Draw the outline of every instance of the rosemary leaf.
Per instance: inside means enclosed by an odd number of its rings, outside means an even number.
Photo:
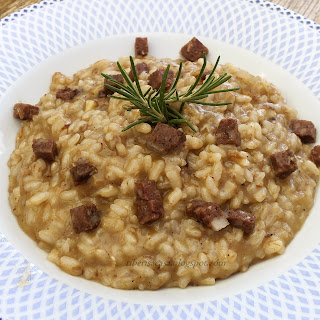
[[[179,68],[175,81],[169,91],[165,96],[164,99],[167,100],[176,92],[178,92],[175,89],[179,80],[181,74],[182,68],[182,62],[180,62]]]
[[[122,130],[122,132],[126,131],[135,126],[141,123],[146,123],[150,121],[154,121],[153,120],[152,118],[144,118],[140,119],[127,126],[127,127]]]
[[[205,69],[206,65],[206,55],[204,52],[203,55],[204,62],[201,69],[199,74],[196,80],[193,85],[192,84],[185,95],[186,96],[190,95],[199,82]]]
[[[178,126],[182,124],[186,124],[196,133],[195,127],[186,119],[182,115],[186,103],[191,103],[212,106],[219,106],[232,104],[231,102],[221,103],[207,102],[201,101],[211,95],[216,93],[229,92],[240,89],[236,88],[214,90],[232,77],[226,74],[220,75],[217,79],[213,76],[220,60],[219,56],[211,72],[204,82],[200,86],[199,84],[207,63],[205,52],[203,58],[203,63],[200,71],[195,81],[184,94],[180,94],[176,88],[182,72],[183,65],[181,61],[179,67],[174,83],[167,92],[165,87],[170,68],[169,63],[164,72],[161,84],[158,90],[150,88],[143,94],[132,57],[130,55],[130,61],[133,77],[133,82],[130,78],[128,74],[117,61],[117,65],[126,83],[124,84],[107,75],[102,73],[102,76],[106,78],[112,84],[106,83],[105,87],[119,94],[119,96],[108,96],[120,100],[128,101],[133,105],[123,107],[128,111],[135,109],[139,110],[142,117],[125,128],[122,131],[128,130],[138,124],[143,123],[148,123],[152,125],[159,123],[165,123],[171,126]],[[178,111],[169,104],[176,102],[181,103]]]
[[[191,103],[206,105],[211,106],[220,106],[233,104],[231,102],[221,103],[212,103],[200,101],[188,101]]]
[[[179,113],[182,114],[184,108],[185,102],[182,102],[180,106]]]
[[[132,56],[130,56],[130,62],[133,75],[134,79],[135,82],[138,89],[140,95],[143,96],[144,96],[141,89],[139,81],[135,67],[134,62]]]

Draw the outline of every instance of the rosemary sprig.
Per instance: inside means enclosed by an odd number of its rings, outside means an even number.
[[[210,95],[217,93],[237,90],[240,88],[235,88],[219,90],[213,90],[229,80],[232,77],[226,73],[215,79],[214,73],[218,65],[220,59],[220,55],[215,64],[213,69],[207,78],[201,86],[197,87],[207,64],[205,52],[203,56],[204,61],[199,74],[196,80],[184,94],[179,94],[176,87],[180,77],[182,69],[182,63],[181,61],[176,78],[173,84],[166,94],[165,89],[166,82],[170,67],[168,63],[161,84],[158,90],[150,88],[144,93],[142,93],[133,59],[130,55],[130,62],[134,81],[132,81],[127,73],[117,61],[117,65],[126,83],[126,85],[118,81],[107,75],[102,73],[102,76],[109,80],[114,85],[104,84],[107,88],[119,94],[121,96],[108,95],[113,98],[130,102],[132,106],[126,108],[127,112],[133,109],[138,109],[142,117],[122,130],[125,131],[141,123],[146,123],[155,124],[161,122],[174,127],[182,124],[186,124],[195,132],[197,131],[188,120],[183,117],[182,113],[186,103],[193,103],[212,106],[218,106],[231,104],[230,102],[222,103],[212,103],[201,101]],[[177,102],[182,103],[178,111],[170,105]]]

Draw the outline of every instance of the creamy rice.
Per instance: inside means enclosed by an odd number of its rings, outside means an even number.
[[[106,98],[98,98],[98,93],[103,87],[103,78],[100,73],[112,74],[119,73],[115,63],[102,60],[70,77],[55,72],[48,93],[41,98],[39,103],[40,113],[30,121],[23,122],[16,141],[16,147],[9,160],[10,174],[9,198],[12,209],[21,227],[40,247],[48,252],[48,259],[70,274],[99,282],[107,286],[124,289],[156,289],[162,287],[185,287],[189,285],[213,285],[218,278],[225,278],[238,271],[246,271],[252,263],[284,253],[285,248],[303,224],[313,204],[314,192],[318,181],[319,171],[314,163],[308,160],[311,147],[302,143],[298,137],[287,129],[290,121],[297,117],[297,112],[289,108],[278,90],[271,84],[229,64],[217,67],[217,74],[228,73],[233,77],[221,88],[240,87],[239,91],[215,94],[208,97],[206,102],[232,102],[232,105],[215,107],[191,104],[185,106],[184,115],[197,128],[197,134],[183,126],[187,139],[183,148],[164,156],[157,155],[145,145],[152,129],[149,124],[141,124],[123,133],[122,129],[140,117],[137,110],[125,111],[128,102]],[[185,215],[186,206],[193,198],[216,202],[223,209],[239,209],[252,213],[256,218],[256,226],[251,234],[245,235],[242,230],[230,226],[216,232],[203,226]],[[136,179],[155,180],[164,200],[165,216],[149,225],[140,226],[136,217],[135,184]],[[92,232],[75,233],[71,225],[70,208],[93,202],[104,213],[99,227]],[[288,148],[296,154],[298,169],[282,181],[274,176],[270,161],[270,155]],[[216,145],[214,131],[224,117],[238,118],[241,146]],[[33,139],[49,137],[57,142],[59,153],[57,161],[50,163],[35,158],[32,148]],[[86,184],[74,186],[69,169],[81,156],[98,168],[98,172]],[[200,70],[203,59],[193,62],[185,62],[177,88],[181,94],[193,83]],[[150,68],[150,73],[169,62],[176,73],[180,62],[167,59],[158,60],[149,56],[143,59],[135,59],[135,63],[146,62]],[[66,86],[82,90],[71,102],[56,99],[56,91]],[[148,89],[148,74],[142,73],[139,78],[143,91]],[[130,72],[129,58],[123,57],[118,60]]]

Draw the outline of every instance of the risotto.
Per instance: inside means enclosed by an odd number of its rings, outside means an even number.
[[[311,148],[310,143],[315,142],[315,129],[311,121],[297,120],[297,112],[289,107],[276,87],[270,83],[230,64],[218,65],[213,74],[218,77],[226,72],[232,76],[218,88],[221,92],[209,95],[199,103],[185,103],[183,115],[195,131],[185,123],[175,126],[143,122],[123,132],[124,128],[141,118],[141,113],[129,101],[117,99],[120,95],[117,91],[109,98],[110,88],[106,88],[103,73],[121,82],[123,79],[115,62],[101,60],[69,77],[57,71],[53,76],[49,92],[42,97],[36,106],[16,104],[14,116],[24,120],[17,136],[15,149],[10,157],[9,200],[21,228],[44,250],[48,252],[48,258],[65,272],[120,289],[157,289],[163,287],[186,287],[190,285],[213,285],[217,279],[225,278],[234,273],[246,271],[252,263],[284,253],[285,248],[302,226],[312,206],[319,175],[320,147]],[[148,54],[147,39],[137,39],[135,63],[142,92],[146,92],[151,87],[158,89],[166,67],[170,64],[166,87],[167,91],[178,73],[180,60],[157,59]],[[180,51],[187,61],[183,60],[180,78],[176,87],[179,94],[185,93],[198,77],[203,62],[202,53],[209,51],[195,38]],[[133,80],[129,57],[119,57],[119,63]],[[202,86],[214,66],[209,61],[197,86]],[[171,107],[179,111],[180,103],[173,103]],[[233,91],[223,91],[231,88],[240,88]]]

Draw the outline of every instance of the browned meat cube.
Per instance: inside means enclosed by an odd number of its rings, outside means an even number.
[[[57,99],[68,100],[72,100],[79,92],[79,90],[78,89],[74,89],[74,90],[68,87],[63,88],[65,89],[61,89],[57,91],[56,96]]]
[[[165,70],[161,69],[158,69],[149,75],[149,84],[152,88],[157,90],[160,88],[161,84],[164,74]],[[174,74],[172,70],[169,70],[168,75],[166,81],[165,88],[166,92],[172,86],[174,79]]]
[[[108,94],[107,91],[109,89],[106,88],[104,88],[98,92],[98,98],[106,98]]]
[[[76,233],[87,232],[91,231],[98,227],[100,223],[101,219],[101,215],[102,213],[98,211],[96,206],[94,204],[91,204],[87,205],[82,205],[78,207],[74,208],[73,207],[70,211],[73,228]]]
[[[238,124],[236,119],[232,119],[228,118],[229,119],[222,119],[219,124],[218,128],[216,132],[216,144],[222,144],[226,145],[227,144],[238,146],[241,144],[241,139],[240,134],[238,130]]]
[[[51,161],[55,161],[55,157],[58,153],[57,145],[56,144],[54,140],[52,139],[39,138],[34,140],[32,145],[33,151],[35,154],[37,158],[41,158],[45,160]]]
[[[188,43],[181,48],[181,55],[188,60],[193,62],[197,60],[202,57],[204,52],[207,54],[209,53],[208,48],[201,43],[197,38],[193,37]]]
[[[243,230],[247,234],[252,232],[255,226],[255,216],[240,210],[229,210],[227,214],[227,220],[229,221],[230,225]]]
[[[14,111],[13,116],[16,118],[23,120],[32,120],[33,115],[38,115],[39,113],[39,108],[35,106],[28,104],[18,103],[14,105]]]
[[[135,66],[136,71],[138,78],[139,76],[142,72],[144,72],[148,73],[150,70],[149,66],[145,63],[144,62],[140,63],[139,63],[136,65]],[[130,78],[133,82],[134,80],[133,74],[132,70],[130,70],[129,75]]]
[[[75,185],[83,184],[83,183],[87,182],[90,177],[98,172],[97,168],[90,163],[86,159],[82,158],[79,158],[75,164],[75,165],[70,171]]]
[[[314,162],[319,168],[320,164],[320,147],[318,144],[317,146],[313,146],[315,147],[311,150],[310,156],[310,160]]]
[[[303,120],[292,120],[290,124],[290,129],[300,138],[303,143],[314,143],[316,138],[316,129],[311,121]]]
[[[217,204],[212,202],[207,202],[200,200],[194,200],[188,204],[186,211],[187,215],[193,218],[206,227],[211,228],[215,231],[218,231],[226,227],[229,223],[226,218],[223,212]]]
[[[286,178],[288,176],[297,169],[297,166],[296,161],[294,155],[290,150],[286,150],[286,151],[276,153],[272,155],[271,156],[271,162],[276,176],[282,179]]]
[[[139,37],[137,37],[135,41],[135,55],[138,56],[144,56],[148,55],[148,49],[149,51],[148,45],[148,41],[147,37],[143,38]]]
[[[161,123],[157,123],[156,127],[153,130],[148,142],[148,146],[152,148],[161,153],[167,153],[173,150],[178,148],[186,141],[186,137],[183,132],[168,125]]]
[[[106,87],[103,87],[105,88],[101,90],[98,95],[99,95],[99,98],[103,98],[108,96],[106,95],[110,95],[114,93],[115,92]],[[122,75],[123,74],[117,74],[113,75],[107,75],[118,81],[124,84],[125,81]],[[104,84],[107,84],[113,86],[117,88],[120,88],[115,84],[113,83],[109,80],[105,78],[104,80]]]
[[[141,225],[152,222],[158,219],[163,217],[164,213],[163,202],[161,195],[158,189],[155,181],[151,180],[147,180],[143,181],[136,181],[137,213],[138,220]]]

